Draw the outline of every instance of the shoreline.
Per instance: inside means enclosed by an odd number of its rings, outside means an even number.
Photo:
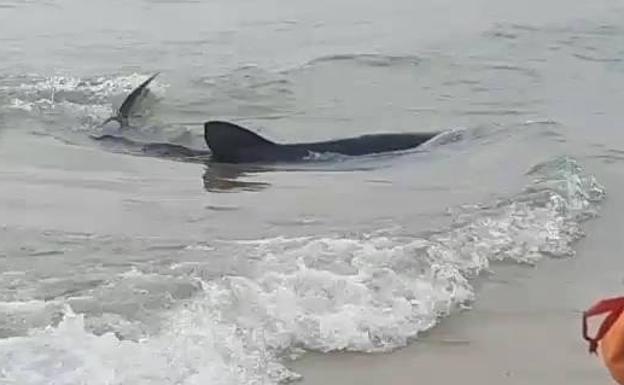
[[[581,336],[581,312],[601,298],[622,294],[623,288],[624,259],[612,254],[614,250],[624,250],[624,241],[616,229],[624,227],[624,219],[618,214],[624,211],[624,202],[616,198],[624,193],[623,172],[612,166],[607,166],[595,177],[605,185],[608,196],[599,209],[599,216],[582,224],[587,236],[575,244],[576,256],[564,259],[545,258],[533,267],[502,264],[492,264],[494,274],[480,278],[476,285],[477,299],[470,310],[455,314],[447,318],[406,347],[386,354],[340,353],[325,354],[309,353],[300,360],[289,363],[287,367],[304,376],[299,385],[375,384],[410,385],[419,382],[439,384],[563,384],[614,383],[599,357],[588,353],[588,346]],[[593,174],[597,169],[589,161],[587,167]]]

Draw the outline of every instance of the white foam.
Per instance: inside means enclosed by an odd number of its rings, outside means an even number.
[[[205,330],[197,331],[192,324],[183,322],[166,334],[153,339],[136,342],[118,340],[111,332],[98,337],[85,331],[84,318],[67,309],[63,320],[57,327],[35,332],[28,336],[0,340],[1,379],[7,383],[25,384],[107,384],[247,384],[254,383],[247,373],[238,369],[228,353],[222,346],[233,341],[219,339],[231,331],[220,329],[219,325],[210,323],[208,319],[201,320]],[[179,319],[193,321],[185,318],[182,310]]]
[[[0,340],[0,367],[5,380],[21,384],[245,384],[270,384],[298,377],[283,366],[285,358],[295,357],[304,349],[322,351],[348,350],[369,352],[390,350],[404,345],[456,309],[468,306],[476,298],[470,280],[489,267],[492,261],[507,260],[523,263],[534,263],[545,256],[573,256],[572,243],[582,235],[580,221],[595,215],[596,204],[604,198],[604,189],[590,176],[586,176],[573,159],[561,158],[538,165],[528,173],[532,181],[519,195],[485,205],[473,205],[452,210],[453,225],[426,237],[399,237],[391,234],[354,237],[319,237],[277,238],[229,243],[237,253],[245,253],[252,265],[247,276],[227,276],[201,283],[200,294],[170,311],[158,334],[137,342],[119,340],[112,334],[96,336],[85,330],[83,317],[68,310],[60,326],[32,332],[29,336]]]
[[[0,301],[0,312],[27,312],[38,311],[43,309],[50,304],[44,301],[36,300],[31,300],[29,301]]]
[[[46,77],[41,77],[37,75],[30,75],[31,81],[9,86],[0,86],[0,89],[10,94],[17,94],[17,97],[12,98],[8,107],[12,109],[18,109],[30,112],[35,111],[39,113],[55,110],[60,110],[71,115],[75,118],[90,119],[94,121],[100,121],[112,115],[110,100],[112,96],[121,95],[126,95],[144,81],[148,76],[134,73],[133,74],[108,78],[101,77],[84,79],[77,77],[57,75]],[[167,86],[156,79],[150,86],[150,90],[160,97],[164,92]],[[69,97],[64,95],[75,95]]]
[[[18,98],[12,98],[10,106],[9,104],[9,108],[31,112],[33,109],[34,103],[26,102]]]
[[[118,94],[124,94],[129,92],[147,79],[148,75],[133,73],[134,74],[116,76],[109,78],[102,77],[94,78],[83,78],[71,76],[54,75],[49,77],[41,77],[37,75],[30,75],[33,81],[27,82],[23,82],[16,86],[2,86],[0,89],[8,91],[14,91],[18,90],[22,91],[26,94],[33,94],[37,92],[45,92],[50,94],[49,100],[54,100],[54,94],[63,91],[83,91],[103,97],[109,97]],[[156,92],[162,93],[167,86],[155,80],[149,87]]]

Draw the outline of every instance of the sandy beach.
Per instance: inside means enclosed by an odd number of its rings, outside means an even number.
[[[598,357],[587,354],[587,345],[581,336],[581,312],[602,297],[622,295],[624,260],[620,255],[614,255],[608,250],[623,250],[624,241],[619,230],[624,226],[623,212],[624,206],[622,200],[606,198],[598,219],[584,223],[587,236],[576,245],[577,255],[568,259],[547,259],[532,267],[515,266],[498,264],[493,266],[494,274],[483,277],[477,290],[479,298],[471,310],[446,319],[408,347],[389,354],[370,355],[358,354],[312,354],[290,366],[305,377],[301,385],[339,384],[348,385],[390,384],[403,385],[422,383],[433,384],[607,384],[614,383]],[[622,170],[612,165],[598,172],[612,197],[624,193]]]
[[[593,384],[613,384],[599,357],[590,355],[581,334],[582,311],[600,299],[624,294],[624,198],[624,131],[621,126],[624,91],[624,3],[609,1],[419,1],[161,0],[85,1],[0,0],[0,293],[0,385],[232,385]],[[294,162],[231,164],[209,156],[187,158],[212,147],[204,123],[217,120],[238,124],[264,140],[228,140],[232,154],[283,151],[281,145],[344,140],[365,144],[360,157],[323,147]],[[386,151],[385,139],[431,133],[438,133],[431,141],[404,151]],[[154,73],[160,73],[139,98],[125,99]],[[105,120],[127,111],[130,128]],[[598,216],[583,222],[596,208]]]

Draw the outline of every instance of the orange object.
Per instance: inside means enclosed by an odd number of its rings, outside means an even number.
[[[595,353],[599,345],[602,358],[612,376],[619,384],[624,385],[624,297],[617,297],[600,301],[583,313],[583,337],[588,341],[590,345],[589,349],[590,353]],[[587,321],[589,317],[607,313],[606,317],[601,324],[595,337],[588,336],[588,328]]]

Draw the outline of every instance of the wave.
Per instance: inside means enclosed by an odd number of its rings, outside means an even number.
[[[101,76],[83,78],[79,77],[58,75],[46,76],[35,74],[5,77],[0,80],[0,90],[5,95],[4,99],[0,99],[0,106],[10,110],[19,110],[41,115],[61,113],[81,122],[83,126],[89,126],[100,122],[112,114],[111,98],[119,98],[124,97],[143,81],[146,76],[135,73],[129,75],[111,76],[107,77]],[[157,95],[162,95],[167,84],[155,82],[150,89]]]
[[[424,60],[418,56],[410,55],[387,55],[381,54],[361,53],[359,54],[339,54],[324,56],[310,60],[307,64],[307,66],[326,63],[343,62],[351,62],[355,64],[374,67],[390,67],[398,65],[403,66],[407,65],[412,66],[419,65]]]
[[[485,204],[458,207],[449,211],[453,222],[449,227],[433,230],[419,237],[400,235],[390,231],[352,236],[280,238],[224,242],[232,257],[243,256],[249,265],[244,274],[204,277],[180,263],[171,268],[182,270],[198,283],[199,291],[163,316],[166,320],[156,333],[135,341],[121,339],[111,332],[97,336],[89,331],[83,315],[66,308],[63,319],[57,326],[34,330],[28,335],[0,340],[1,379],[22,384],[76,384],[80,383],[99,384],[264,384],[296,379],[298,375],[285,368],[285,363],[307,350],[324,352],[344,350],[368,352],[391,351],[416,339],[420,333],[435,326],[439,319],[469,306],[475,299],[473,281],[495,261],[535,264],[544,257],[568,257],[574,255],[573,243],[582,236],[582,222],[597,215],[599,204],[605,197],[604,188],[571,158],[561,157],[536,165],[527,173],[530,183],[516,195]],[[211,253],[215,245],[203,248],[195,244],[194,249]]]

